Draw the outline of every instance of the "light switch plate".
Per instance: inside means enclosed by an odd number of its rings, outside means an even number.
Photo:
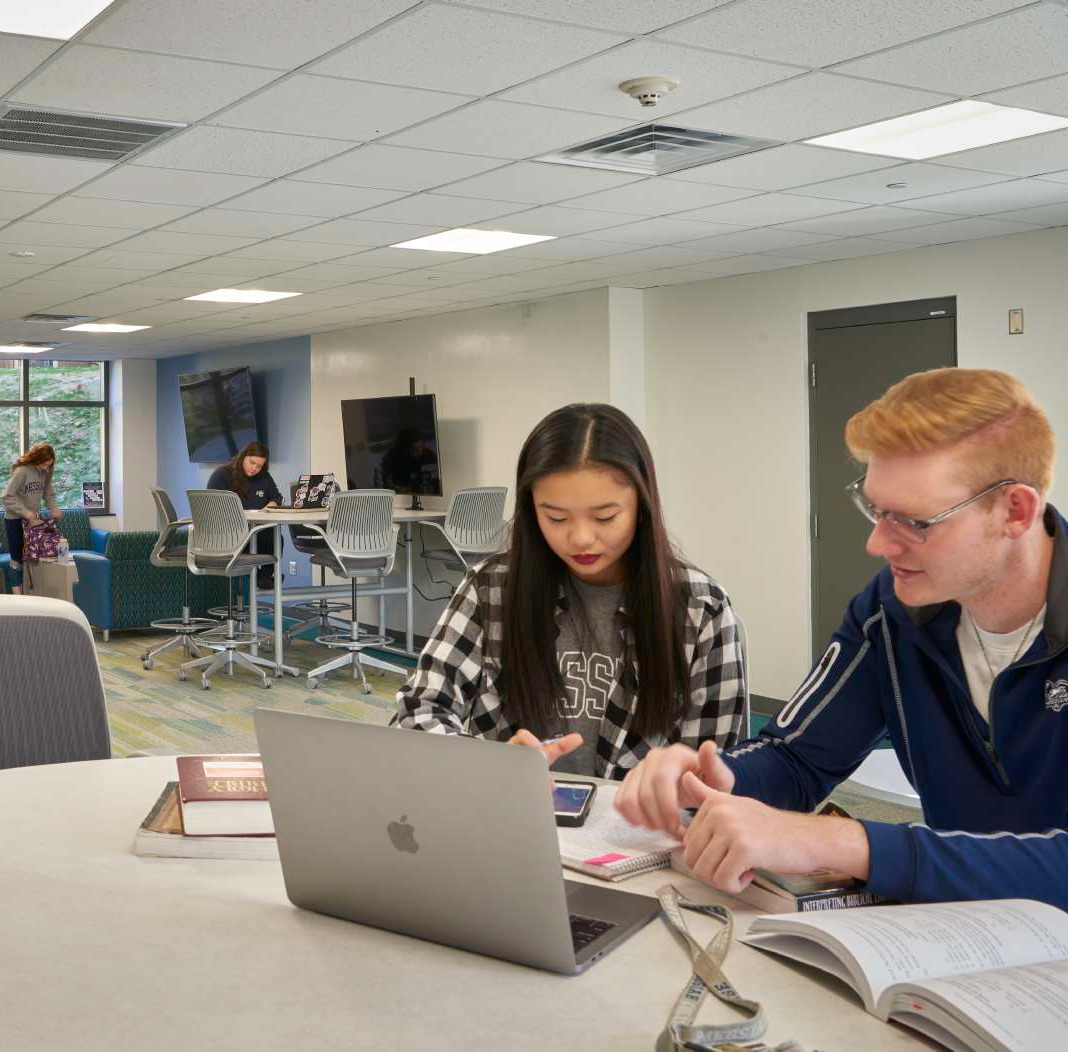
[[[1009,334],[1024,334],[1024,313],[1022,308],[1015,308],[1008,311],[1008,328]]]

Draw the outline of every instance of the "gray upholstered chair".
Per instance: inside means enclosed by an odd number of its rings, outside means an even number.
[[[111,744],[104,691],[91,628],[84,614],[70,602],[42,597],[0,595],[0,668],[2,675],[0,714],[0,768],[111,758]]]
[[[371,578],[380,582],[393,571],[399,527],[393,523],[394,491],[378,489],[345,491],[334,495],[331,501],[325,531],[309,523],[307,528],[317,530],[325,540],[326,550],[312,555],[311,562],[349,579],[351,583],[351,604],[350,625],[348,633],[331,633],[317,637],[316,642],[329,648],[344,650],[342,655],[308,672],[308,687],[314,689],[328,672],[352,665],[354,677],[359,676],[365,693],[371,693],[360,659],[360,651],[369,646],[383,646],[393,641],[387,635],[361,635],[358,614],[358,580]]]
[[[250,529],[237,494],[228,490],[187,490],[191,512],[191,522],[187,542],[187,566],[193,574],[227,577],[228,583],[228,603],[225,636],[212,636],[209,644],[218,652],[181,664],[178,675],[179,680],[186,680],[190,671],[200,670],[202,689],[210,689],[210,675],[223,667],[231,676],[237,666],[260,675],[263,688],[270,688],[272,680],[264,669],[275,670],[275,662],[241,651],[240,647],[257,645],[258,638],[248,633],[237,633],[233,609],[233,581],[235,577],[253,575],[260,567],[276,564],[276,557],[270,554],[256,555],[243,552],[253,534],[273,527],[270,523]]]
[[[423,550],[423,559],[443,562],[446,568],[462,572],[481,559],[500,550],[507,534],[504,513],[507,491],[507,487],[477,487],[457,490],[451,496],[443,524],[431,523],[441,531],[450,547],[443,549]]]
[[[149,558],[151,565],[161,568],[179,568],[183,570],[183,597],[181,617],[155,620],[149,626],[158,631],[173,633],[170,639],[141,654],[142,665],[147,670],[152,668],[155,657],[174,647],[181,646],[186,657],[203,657],[204,653],[196,641],[197,634],[219,626],[215,619],[190,616],[188,554],[182,533],[190,520],[179,519],[170,497],[163,488],[154,487],[150,489],[156,507],[159,536]]]

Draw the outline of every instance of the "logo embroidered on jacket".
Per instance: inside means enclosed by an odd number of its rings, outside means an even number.
[[[265,496],[265,490],[260,490],[256,491],[256,495],[259,499]]]
[[[1058,713],[1068,705],[1068,680],[1060,679],[1054,681],[1047,681],[1045,687],[1045,708]]]

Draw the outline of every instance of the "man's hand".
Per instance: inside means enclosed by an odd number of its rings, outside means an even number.
[[[734,774],[719,755],[714,741],[705,741],[698,751],[681,744],[652,749],[636,768],[628,773],[616,795],[615,807],[629,823],[663,831],[682,839],[684,829],[679,820],[679,808],[698,806],[704,797],[694,795],[687,790],[684,776],[690,774],[698,783],[729,795],[734,786]]]
[[[734,796],[711,789],[691,772],[683,777],[684,792],[702,801],[698,812],[684,835],[684,861],[697,878],[724,892],[737,894],[751,882],[755,868],[764,868],[785,874],[805,874],[817,869],[832,869],[866,881],[869,874],[870,854],[867,836],[861,823],[848,819],[776,810],[752,798]]]
[[[573,751],[582,744],[584,738],[578,733],[570,733],[544,743],[528,730],[520,729],[509,740],[508,744],[515,744],[540,749],[545,756],[549,767],[563,756]]]

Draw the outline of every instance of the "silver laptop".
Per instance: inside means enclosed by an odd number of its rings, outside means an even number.
[[[543,758],[533,750],[480,740],[362,724],[354,721],[258,709],[254,713],[287,894],[298,907],[556,972],[580,973],[652,919],[661,908],[655,898],[563,880],[549,780]]]

